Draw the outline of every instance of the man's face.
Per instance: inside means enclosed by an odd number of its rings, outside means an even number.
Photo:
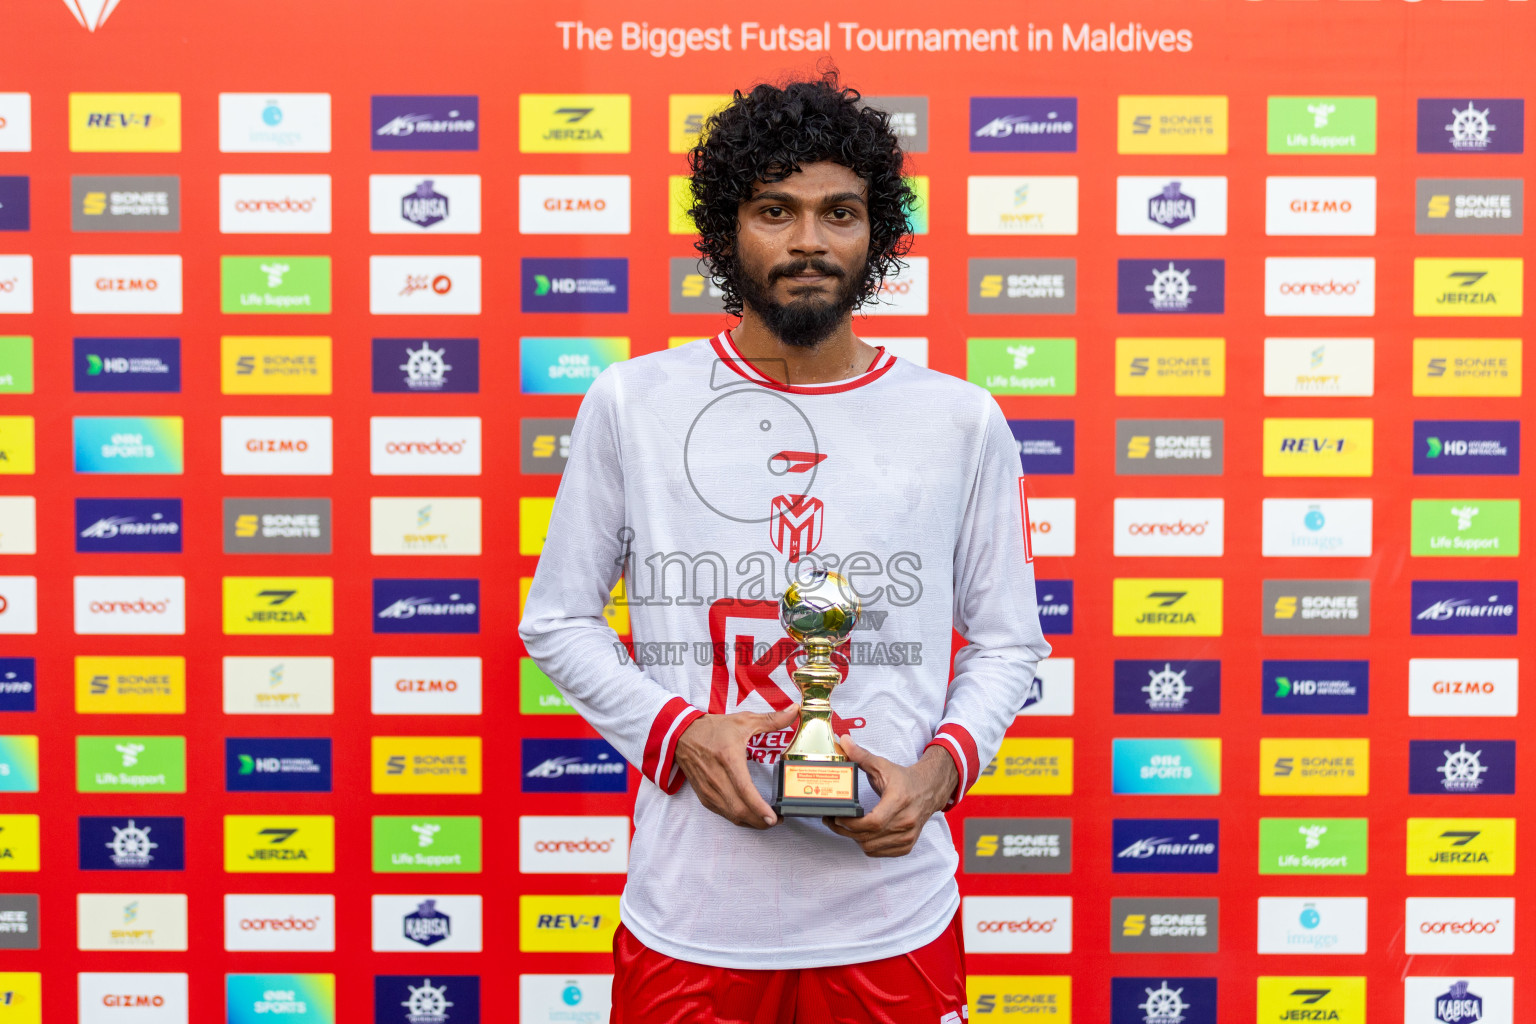
[[[755,183],[752,197],[740,206],[735,246],[740,278],[735,283],[743,300],[784,344],[813,347],[830,335],[851,311],[863,284],[868,260],[870,232],[865,183],[847,167],[833,162],[809,163],[779,183]]]

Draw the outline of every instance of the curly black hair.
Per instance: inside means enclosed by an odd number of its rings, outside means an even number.
[[[732,102],[706,119],[700,141],[688,154],[693,202],[690,211],[700,237],[694,244],[723,294],[727,312],[742,315],[742,298],[735,283],[740,272],[734,250],[739,206],[751,198],[754,183],[782,181],[808,163],[831,161],[847,166],[865,182],[871,233],[866,273],[856,306],[873,299],[885,277],[898,273],[912,244],[909,216],[918,199],[902,174],[904,155],[885,112],[860,105],[861,95],[856,89],[840,87],[835,70],[815,80],[793,82],[781,87],[761,83],[745,95],[737,89]]]

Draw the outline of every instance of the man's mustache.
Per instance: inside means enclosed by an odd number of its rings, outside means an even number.
[[[840,278],[845,275],[839,268],[823,260],[815,258],[804,258],[776,266],[769,275],[769,285],[781,277],[795,276],[810,271],[830,277]]]

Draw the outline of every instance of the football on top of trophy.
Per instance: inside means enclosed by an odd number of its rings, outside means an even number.
[[[808,638],[827,638],[836,646],[847,641],[861,614],[861,604],[850,583],[843,575],[820,568],[805,572],[788,587],[780,599],[779,619],[782,626],[795,641],[804,644]]]

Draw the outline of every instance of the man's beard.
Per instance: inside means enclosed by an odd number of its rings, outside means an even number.
[[[816,258],[803,258],[777,265],[761,279],[742,266],[735,284],[744,304],[756,313],[770,332],[784,344],[804,348],[813,348],[830,336],[842,323],[858,302],[858,295],[865,276],[867,264],[861,264],[854,274],[845,273],[830,263]],[[831,298],[808,294],[796,297],[782,304],[772,297],[771,290],[778,278],[796,275],[807,270],[832,277],[836,283]]]

